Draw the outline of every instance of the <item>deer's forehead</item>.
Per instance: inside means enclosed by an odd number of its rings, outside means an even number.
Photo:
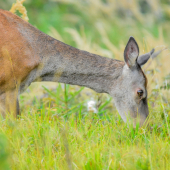
[[[137,83],[141,84],[140,85],[144,84],[146,88],[147,83],[147,79],[145,75],[141,69],[142,68],[137,68],[137,67],[134,69],[130,69],[125,63],[125,66],[123,68],[123,73],[122,73],[125,79],[126,79],[130,82],[132,82],[136,84]]]

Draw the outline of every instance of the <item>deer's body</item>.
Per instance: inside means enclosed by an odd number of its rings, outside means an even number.
[[[103,57],[80,50],[65,44],[43,33],[17,16],[7,11],[0,10],[0,99],[1,111],[4,116],[6,111],[16,110],[17,115],[19,110],[18,99],[18,94],[26,89],[33,81],[55,81],[70,84],[84,86],[88,87],[100,93],[108,93],[114,98],[118,110],[124,121],[126,121],[127,115],[133,118],[137,118],[137,112],[139,112],[141,125],[144,122],[149,113],[147,103],[146,78],[140,67],[143,63],[144,64],[148,59],[146,54],[144,60],[141,56],[139,63],[137,63],[137,59],[139,51],[135,41],[132,37],[128,43],[125,50],[125,62],[111,59]],[[143,98],[139,101],[135,95],[139,88],[143,90]]]

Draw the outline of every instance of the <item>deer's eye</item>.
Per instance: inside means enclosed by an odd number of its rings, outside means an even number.
[[[138,96],[141,98],[143,95],[143,89],[142,91],[141,89],[137,91]]]

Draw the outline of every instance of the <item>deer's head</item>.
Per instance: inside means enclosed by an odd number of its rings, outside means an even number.
[[[112,89],[111,94],[114,97],[116,106],[122,118],[125,122],[128,120],[133,120],[133,125],[136,126],[136,122],[138,119],[140,126],[145,122],[145,121],[149,113],[147,101],[147,79],[144,73],[141,68],[142,65],[146,63],[154,51],[154,48],[151,52],[138,57],[139,53],[139,49],[137,44],[134,38],[132,37],[131,36],[128,42],[124,51],[124,56],[125,64],[123,67],[122,71],[121,76],[117,79],[116,88]]]

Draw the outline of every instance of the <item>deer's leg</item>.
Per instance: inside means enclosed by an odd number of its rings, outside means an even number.
[[[17,117],[19,114],[20,116],[18,96],[18,91],[16,89],[11,91],[6,91],[6,92],[0,95],[0,111],[1,115],[5,118],[7,114],[11,114],[15,117]]]

